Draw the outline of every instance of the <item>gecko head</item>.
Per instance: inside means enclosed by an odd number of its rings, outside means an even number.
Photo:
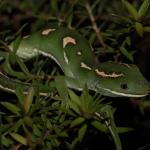
[[[136,65],[119,64],[111,62],[106,62],[108,63],[102,63],[100,67],[96,70],[97,78],[100,78],[96,80],[98,81],[96,85],[97,91],[101,91],[101,93],[107,96],[111,96],[116,97],[120,96],[131,97],[141,97],[145,96],[149,93],[150,89],[150,85],[148,81],[145,79]]]

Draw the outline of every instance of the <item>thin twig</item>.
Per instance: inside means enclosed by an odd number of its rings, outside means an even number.
[[[100,42],[104,49],[106,46],[106,45],[101,35],[100,30],[97,25],[95,19],[94,14],[93,16],[92,10],[89,4],[90,3],[86,3],[85,6],[87,10],[89,16],[93,27],[94,32],[95,31],[98,38]]]

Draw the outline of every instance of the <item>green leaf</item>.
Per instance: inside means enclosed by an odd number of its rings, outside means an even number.
[[[20,104],[23,106],[23,101],[24,103],[25,96],[23,92],[23,91],[20,86],[17,86],[16,89],[16,95]]]
[[[144,28],[142,24],[142,23],[137,22],[136,21],[135,26],[136,31],[139,35],[140,36],[142,37],[144,32]]]
[[[122,150],[122,147],[119,135],[117,131],[117,129],[114,119],[114,115],[115,109],[110,105],[104,105],[106,106],[102,107],[101,111],[105,114],[104,118],[110,118],[108,119],[110,120],[106,119],[105,122],[105,123],[114,141],[116,148],[116,150]]]
[[[13,53],[15,54],[20,44],[21,40],[21,36],[19,35],[15,40],[13,43]]]
[[[80,111],[79,106],[70,99],[68,102],[69,107],[76,113],[80,115]]]
[[[137,21],[139,20],[139,16],[137,11],[134,6],[127,1],[126,0],[122,0],[123,3],[132,17]]]
[[[13,144],[13,143],[12,139],[8,138],[6,138],[3,134],[2,136],[2,140],[1,141],[4,146],[8,147]]]
[[[60,137],[65,137],[63,138],[68,137],[69,137],[66,131],[61,131],[63,132],[59,132],[58,135]]]
[[[17,115],[21,115],[20,114],[21,109],[15,105],[9,102],[1,102],[2,105],[8,109],[8,110]]]
[[[71,126],[71,128],[77,126],[81,124],[85,121],[85,118],[81,117],[80,117],[76,118],[76,119],[72,121]]]
[[[69,95],[71,100],[72,101],[79,106],[80,106],[80,99],[72,90],[68,90]]]
[[[33,100],[34,94],[34,89],[32,86],[29,90],[27,95],[24,101],[23,108],[24,106],[24,110],[27,114],[28,112],[29,111]]]
[[[102,123],[98,121],[93,121],[91,122],[92,126],[93,126],[101,132],[103,132],[108,133],[108,129],[105,124]]]
[[[21,36],[18,36],[15,40],[10,46],[10,49],[13,51],[9,52],[9,60],[11,64],[15,64],[16,62],[16,52],[20,44],[21,38]]]
[[[68,100],[68,89],[65,82],[65,78],[62,76],[57,76],[55,79],[55,81],[56,87],[61,98],[66,101]]]
[[[41,132],[37,125],[33,125],[33,131],[34,135],[39,136],[41,136]]]
[[[150,0],[144,0],[142,4],[139,9],[138,14],[140,18],[140,19],[144,17],[148,11],[149,6],[150,4]]]
[[[144,27],[144,32],[150,32],[150,27]]]
[[[11,137],[20,143],[24,145],[27,145],[27,139],[22,136],[22,135],[15,133],[10,133]]]
[[[23,125],[24,121],[23,123],[23,119],[21,119],[16,122],[15,123],[15,124],[6,131],[5,134],[7,134],[11,132],[17,132],[19,128]]]
[[[58,139],[54,138],[52,138],[51,141],[52,145],[56,147],[58,147],[60,145],[60,141]]]
[[[80,99],[72,90],[68,90],[68,91],[70,98],[68,102],[69,107],[78,114],[80,114],[80,107],[81,103],[80,105]]]
[[[131,38],[128,36],[127,35],[125,42],[126,40],[126,42],[130,47],[131,45]]]
[[[81,96],[81,99],[85,100],[85,99],[89,99],[89,96],[91,98],[89,94],[89,90],[88,90],[87,84],[85,84],[84,88]],[[88,100],[88,101],[90,101]],[[90,99],[91,100],[91,99]]]
[[[19,66],[24,73],[29,76],[31,76],[30,72],[29,71],[24,63],[20,58],[16,56],[16,60],[19,65]]]
[[[134,129],[133,128],[123,127],[117,127],[116,129],[119,134],[122,133],[131,132],[129,131],[134,131]]]
[[[125,55],[131,62],[133,62],[133,58],[132,54],[127,51],[128,50],[123,47],[120,47],[120,50],[124,56]]]
[[[78,139],[81,143],[82,141],[84,136],[87,130],[87,124],[84,124],[79,130],[78,135]]]
[[[14,71],[10,63],[9,58],[8,56],[5,61],[2,65],[4,72],[5,72],[10,75],[14,77],[16,77],[20,79],[24,79],[27,78],[25,74],[22,72],[20,72]]]
[[[53,127],[51,122],[52,121],[48,120],[46,122],[46,126],[49,130],[50,129]]]

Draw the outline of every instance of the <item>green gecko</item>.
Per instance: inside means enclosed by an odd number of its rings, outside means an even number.
[[[59,65],[62,70],[64,74],[63,79],[67,87],[81,91],[86,83],[88,89],[102,94],[103,95],[114,97],[118,97],[122,96],[129,97],[142,97],[148,94],[150,87],[149,83],[145,79],[139,70],[136,65],[111,62],[105,62],[98,65],[96,64],[91,46],[85,38],[76,31],[61,27],[62,28],[51,28],[41,31],[32,34],[28,36],[23,38],[20,44],[16,54],[24,60],[28,60],[41,54],[45,56],[49,57],[55,61]],[[1,81],[0,79],[1,89],[5,88],[6,84],[3,83],[2,72],[0,75]],[[12,82],[10,82],[6,85],[9,87]]]

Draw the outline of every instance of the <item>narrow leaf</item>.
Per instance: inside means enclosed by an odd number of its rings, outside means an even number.
[[[68,90],[69,95],[71,100],[72,101],[79,106],[80,106],[80,99],[72,90]]]
[[[84,124],[79,130],[78,134],[78,138],[81,143],[82,141],[84,136],[87,130],[87,124]]]
[[[65,82],[65,78],[62,76],[57,76],[55,79],[55,81],[56,87],[60,96],[64,101],[64,104],[66,100],[67,102],[68,98],[68,89]]]
[[[2,144],[7,147],[8,147],[13,144],[13,143],[12,139],[9,138],[4,136],[3,134],[0,142],[2,143],[0,144]]]
[[[101,110],[104,114],[105,112],[106,117],[110,119],[109,120],[105,120],[105,123],[114,141],[116,148],[116,150],[122,150],[122,147],[119,135],[117,131],[117,129],[114,119],[114,115],[115,109],[110,105],[105,105]]]
[[[2,102],[1,104],[8,109],[8,110],[17,115],[21,115],[20,114],[21,109],[15,105],[11,103],[7,102]]]
[[[63,132],[59,132],[58,135],[60,137],[65,137],[63,138],[68,137],[68,135],[66,131],[61,131]]]
[[[20,119],[16,122],[15,123],[13,126],[9,127],[7,131],[4,133],[7,134],[11,132],[17,132],[19,128],[23,125],[23,119]]]
[[[139,20],[139,16],[137,11],[134,6],[127,1],[126,0],[122,0],[123,3],[132,17],[137,21]]]
[[[24,100],[25,98],[25,94],[24,96],[23,91],[20,86],[17,86],[15,92],[16,90],[16,95],[20,104],[23,105]]]
[[[139,17],[141,18],[145,16],[148,11],[149,6],[150,4],[150,0],[144,0],[141,6],[140,7],[139,11],[138,12]]]
[[[136,31],[139,35],[140,36],[142,37],[144,32],[144,29],[142,24],[138,22],[137,23],[136,21],[135,26]]]
[[[131,132],[129,131],[134,131],[134,129],[133,128],[123,127],[117,127],[116,129],[119,134],[122,133]]]
[[[85,118],[81,117],[80,117],[76,118],[76,119],[72,121],[71,126],[71,128],[77,126],[81,124],[85,121]]]
[[[144,27],[144,32],[150,32],[150,27]]]
[[[80,114],[80,111],[79,106],[70,99],[68,102],[69,107],[78,114]]]
[[[14,77],[16,77],[20,79],[25,79],[26,77],[24,73],[23,72],[19,72],[14,70],[13,69],[11,66],[9,59],[9,57],[7,57],[5,61],[2,65],[2,66],[4,70],[4,72],[5,72],[10,75]]]
[[[21,69],[26,75],[31,76],[30,72],[29,71],[24,63],[20,58],[16,56],[16,60],[19,65]]]
[[[10,133],[11,137],[20,143],[24,145],[27,145],[27,139],[20,135],[21,134],[14,133]]]
[[[14,54],[15,54],[20,44],[21,40],[21,36],[19,35],[15,40],[13,43],[13,50]]]
[[[120,47],[120,50],[124,56],[125,55],[131,62],[133,62],[133,58],[132,54],[127,51],[128,50],[123,47]]]
[[[91,122],[92,125],[93,126],[101,132],[103,132],[107,133],[108,131],[108,130],[105,124],[102,123],[98,121],[95,121]]]
[[[41,136],[41,132],[37,125],[33,125],[33,131],[34,135],[39,136]]]
[[[24,110],[27,114],[31,106],[33,99],[34,93],[34,89],[32,86],[29,90],[29,91],[24,101],[24,106],[23,104]]]

